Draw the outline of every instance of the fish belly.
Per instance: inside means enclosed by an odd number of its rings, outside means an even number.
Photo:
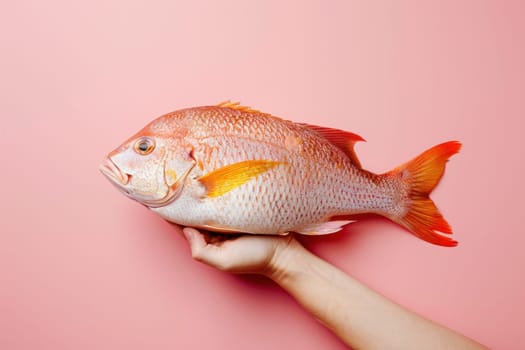
[[[257,140],[243,136],[217,139],[213,137],[199,139],[199,146],[195,148],[194,156],[204,164],[204,169],[200,170],[196,167],[190,176],[193,180],[186,184],[180,197],[170,204],[164,207],[152,209],[166,219],[182,225],[207,228],[212,230],[264,234],[277,234],[296,230],[309,225],[328,221],[334,216],[364,213],[376,213],[383,214],[393,206],[392,199],[395,186],[385,186],[380,177],[357,168],[343,152],[323,139],[309,133],[302,135],[288,131],[284,128],[276,128],[273,140]],[[267,160],[283,163],[261,174],[236,188],[217,197],[207,196],[198,178],[225,166],[248,160]],[[279,140],[299,140],[296,145],[291,145]]]
[[[219,197],[213,198],[203,197],[189,191],[184,191],[180,197],[168,206],[152,209],[168,220],[183,225],[213,229],[220,231],[242,232],[258,234],[277,234],[287,232],[300,225],[321,220],[328,214],[325,201],[319,201],[319,197],[294,186],[295,180],[289,177],[266,174],[262,174],[255,179]],[[336,206],[335,200],[331,206]]]
[[[152,209],[166,219],[181,225],[204,228],[220,232],[240,232],[258,234],[279,234],[300,229],[311,224],[328,221],[334,216],[367,213],[377,213],[383,215],[393,207],[393,187],[381,184],[351,172],[342,172],[329,175],[320,173],[311,174],[289,173],[282,171],[272,171],[260,175],[249,182],[221,196],[214,198],[207,197],[199,190],[192,191],[192,186],[182,192],[180,197],[168,206]]]

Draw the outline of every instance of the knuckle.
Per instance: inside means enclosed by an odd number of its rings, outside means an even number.
[[[198,249],[192,249],[191,254],[192,258],[198,261],[202,261],[202,254],[200,250]]]

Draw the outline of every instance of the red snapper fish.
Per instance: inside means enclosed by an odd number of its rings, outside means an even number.
[[[110,153],[100,166],[102,173],[125,195],[141,203],[171,222],[222,233],[281,234],[292,232],[308,235],[323,235],[339,231],[359,214],[377,214],[394,221],[425,241],[442,246],[456,246],[457,242],[450,238],[452,230],[428,196],[442,177],[448,158],[458,152],[461,146],[458,141],[451,141],[432,147],[414,159],[384,174],[375,174],[362,168],[354,150],[354,143],[365,140],[354,133],[325,127],[292,122],[228,101],[215,106],[207,106],[182,109],[157,118]]]

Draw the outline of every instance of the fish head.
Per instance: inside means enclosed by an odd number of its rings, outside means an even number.
[[[195,164],[191,149],[181,145],[181,139],[172,135],[155,133],[151,126],[144,129],[124,142],[121,146],[110,152],[98,168],[114,186],[122,193],[130,198],[139,202],[150,208],[156,208],[166,206],[175,200],[181,193],[185,179]]]

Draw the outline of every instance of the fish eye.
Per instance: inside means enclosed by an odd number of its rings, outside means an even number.
[[[137,140],[134,146],[134,150],[139,154],[141,155],[145,155],[149,154],[154,150],[155,146],[154,140],[150,138],[146,137],[144,137]]]

